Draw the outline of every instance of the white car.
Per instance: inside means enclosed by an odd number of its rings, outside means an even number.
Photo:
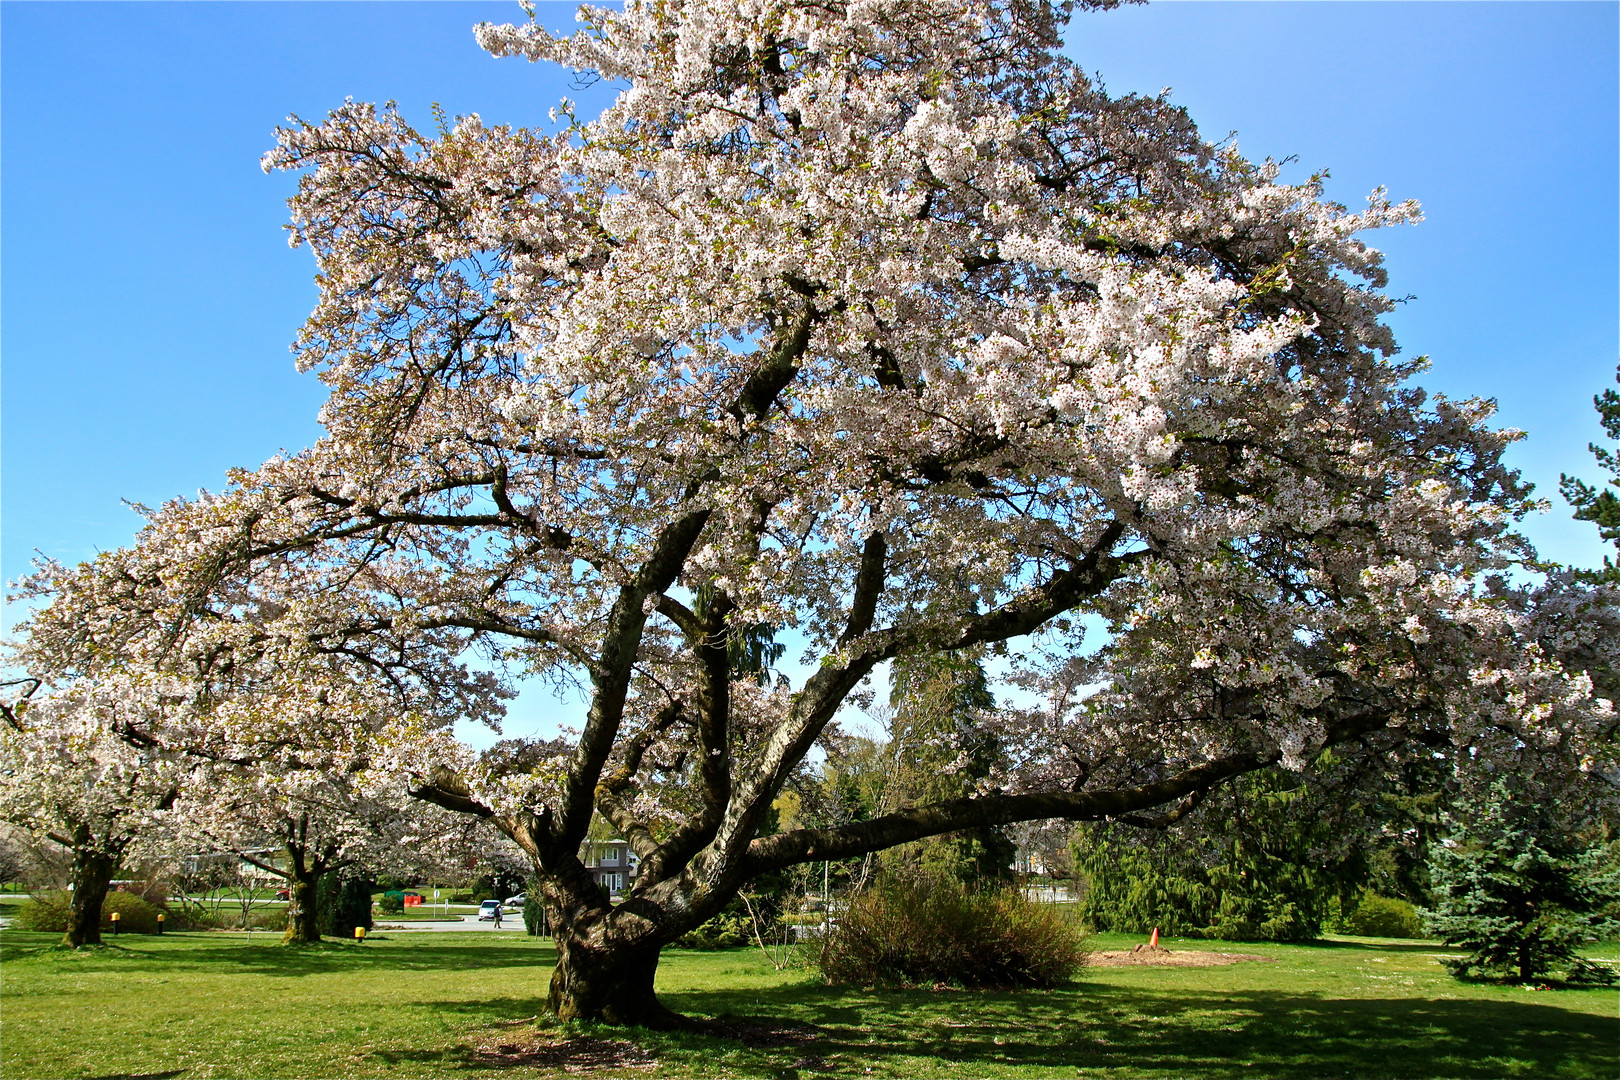
[[[494,921],[498,915],[504,915],[503,907],[500,901],[494,900],[486,900],[481,904],[478,916],[478,921]]]
[[[526,894],[519,894],[519,895],[511,897],[504,901],[503,906],[509,910],[520,910],[525,906]]]

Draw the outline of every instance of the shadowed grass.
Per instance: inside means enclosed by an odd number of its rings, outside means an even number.
[[[217,1077],[519,1075],[811,1076],[1198,1077],[1613,1077],[1620,1074],[1619,994],[1612,990],[1544,991],[1457,983],[1444,973],[1432,944],[1349,938],[1310,946],[1236,946],[1277,961],[1202,968],[1093,968],[1068,988],[1037,992],[875,991],[821,986],[804,972],[775,972],[754,951],[667,952],[657,980],[668,1005],[689,1015],[719,1018],[715,1034],[660,1034],[537,1022],[554,954],[548,944],[516,933],[385,934],[366,941],[286,949],[272,933],[188,934],[122,939],[106,948],[77,953],[53,949],[56,936],[7,932],[0,936],[0,1073],[7,1077]],[[1171,948],[1234,949],[1216,942],[1171,942]],[[1098,948],[1122,948],[1136,939],[1103,937]]]

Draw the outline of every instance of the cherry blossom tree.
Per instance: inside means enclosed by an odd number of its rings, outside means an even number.
[[[357,724],[345,730],[306,728],[293,753],[266,748],[210,763],[173,808],[182,834],[200,850],[229,852],[264,873],[285,880],[288,892],[286,943],[307,943],[321,940],[320,886],[323,876],[355,865],[427,869],[466,861],[480,849],[479,822],[411,799],[399,775],[377,768],[376,758],[389,740],[419,741],[421,735],[388,727],[373,731]]]
[[[273,573],[226,584],[213,564],[200,570],[218,592],[218,606],[205,610],[186,606],[193,567],[176,557],[175,536],[164,521],[146,529],[141,543],[72,569],[46,562],[25,584],[25,595],[51,597],[50,607],[25,624],[15,652],[22,665],[70,693],[105,697],[102,686],[141,687],[164,706],[104,727],[96,749],[115,761],[133,751],[188,771],[187,784],[167,794],[172,840],[189,854],[228,852],[289,884],[288,943],[319,941],[317,899],[322,875],[367,859],[427,863],[471,851],[477,824],[408,798],[409,779],[427,765],[460,760],[466,752],[446,731],[453,719],[493,719],[505,694],[487,674],[466,671],[430,633],[410,645],[371,626],[362,647],[350,635],[311,632],[311,625],[331,623],[324,598],[335,592],[330,583]],[[362,592],[366,584],[350,576],[345,583]],[[356,608],[345,602],[342,615],[352,620]]]
[[[223,493],[160,508],[120,571],[46,572],[32,587],[51,602],[29,629],[87,675],[119,656],[159,671],[199,670],[272,641],[374,674],[395,695],[488,712],[495,691],[456,666],[475,648],[491,666],[583,685],[590,701],[580,730],[560,743],[513,745],[478,760],[413,752],[416,797],[489,821],[529,853],[558,941],[549,1005],[558,1016],[673,1024],[651,989],[660,951],[765,873],[953,832],[1044,819],[1175,819],[1225,779],[1277,762],[1302,770],[1328,744],[1391,754],[1444,745],[1460,764],[1490,756],[1566,778],[1615,775],[1611,704],[1537,632],[1536,599],[1507,582],[1532,554],[1509,530],[1530,494],[1501,457],[1518,433],[1489,429],[1490,404],[1426,396],[1386,327],[1383,258],[1359,234],[1419,218],[1378,191],[1358,213],[1200,136],[1185,112],[1161,98],[1111,97],[1056,52],[1070,7],[1029,0],[628,1],[622,11],[581,9],[582,30],[560,37],[533,23],[477,29],[491,53],[559,63],[622,88],[603,115],[585,122],[564,101],[554,131],[491,127],[472,115],[424,135],[389,108],[353,103],[282,131],[266,167],[301,171],[291,238],[315,252],[321,297],[295,348],[331,389],[317,446],[234,476]],[[996,657],[1048,704],[979,718],[1010,758],[971,793],[828,828],[765,829],[773,801],[880,664],[970,651]],[[596,814],[635,847],[641,870],[621,904],[605,902],[579,856]],[[805,643],[808,678],[761,678],[761,644],[790,630]],[[1087,656],[1086,622],[1107,627],[1107,648]]]
[[[131,684],[106,684],[63,692],[39,692],[39,681],[28,679],[7,684],[6,700],[0,701],[0,819],[67,850],[72,856],[70,919],[62,944],[75,948],[100,944],[102,905],[114,877],[127,860],[172,854],[170,812],[186,780],[186,765],[128,735],[144,728],[152,711],[162,708],[161,697]]]

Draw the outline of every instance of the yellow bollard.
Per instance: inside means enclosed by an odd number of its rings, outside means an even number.
[[[166,918],[166,914],[160,911],[156,917],[157,921],[157,933],[161,936],[164,931],[164,925]]]
[[[120,932],[120,928],[121,914],[117,912],[112,912],[111,918],[114,936],[118,936]]]
[[[363,943],[366,935],[366,931],[364,927],[357,926],[355,929],[354,934],[357,943]]]

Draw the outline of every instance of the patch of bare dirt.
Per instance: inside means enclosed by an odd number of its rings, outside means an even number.
[[[1127,951],[1107,951],[1092,953],[1088,961],[1089,965],[1101,967],[1130,966],[1159,966],[1200,967],[1219,966],[1251,961],[1272,962],[1276,958],[1257,954],[1218,952],[1199,950],[1173,951],[1160,946],[1141,945]]]
[[[629,1072],[654,1072],[660,1064],[651,1053],[629,1041],[586,1036],[571,1038],[552,1037],[543,1032],[535,1032],[536,1037],[518,1041],[515,1034],[493,1037],[490,1041],[473,1047],[469,1060],[485,1066],[537,1066],[562,1070],[566,1073],[606,1072],[619,1075]]]
[[[469,1061],[486,1066],[532,1066],[557,1069],[570,1074],[604,1073],[615,1076],[657,1071],[660,1063],[650,1052],[630,1041],[592,1036],[565,1037],[540,1029],[526,1029],[537,1017],[496,1022],[492,1027],[518,1030],[490,1031],[485,1040],[471,1047]],[[724,1015],[715,1019],[689,1019],[686,1030],[735,1041],[754,1049],[773,1049],[809,1046],[823,1031],[815,1026],[770,1018],[753,1018]],[[795,1062],[795,1068],[822,1068],[822,1058],[809,1054]]]

